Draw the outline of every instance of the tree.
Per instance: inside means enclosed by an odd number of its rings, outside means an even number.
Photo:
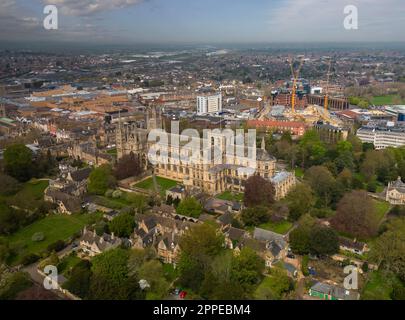
[[[114,176],[115,176],[117,180],[122,180],[131,177],[137,176],[141,174],[142,170],[139,159],[135,156],[133,152],[129,153],[131,154],[125,155],[118,161],[114,171]]]
[[[403,281],[405,281],[405,262],[404,258],[405,254],[405,219],[402,218],[391,221],[388,225],[387,231],[378,238],[371,250],[370,255],[370,259],[378,264],[379,267],[387,272],[391,272],[398,276]]]
[[[274,187],[271,182],[257,175],[255,175],[248,178],[245,184],[244,201],[245,206],[250,207],[259,206],[263,206],[270,207],[274,202],[274,198],[275,192]]]
[[[0,234],[6,234],[4,235],[10,234],[17,230],[19,227],[20,220],[18,215],[16,214],[16,210],[0,202]]]
[[[1,180],[0,187],[0,195],[8,196],[11,195],[15,194],[20,188],[21,187],[18,181],[14,178],[8,175],[0,173],[0,182]]]
[[[149,300],[159,300],[165,298],[169,290],[170,284],[166,280],[163,275],[163,267],[160,261],[156,260],[145,261],[138,271],[138,276],[140,280],[146,280],[150,286],[147,290],[146,298]]]
[[[197,292],[198,292],[204,279],[204,273],[208,268],[213,258],[219,254],[223,249],[224,240],[223,236],[219,234],[216,226],[208,223],[205,223],[200,225],[196,225],[185,233],[180,240],[180,245],[181,251],[180,260],[178,266],[180,274],[179,283],[192,289]]]
[[[289,217],[291,221],[296,221],[304,214],[308,213],[313,206],[314,206],[316,201],[312,190],[310,186],[306,184],[297,184],[291,191],[287,196],[286,200],[289,210]]]
[[[0,238],[0,265],[3,263],[5,263],[11,255],[12,253],[11,249],[10,249],[8,241],[4,239]]]
[[[8,272],[4,267],[0,266],[0,300],[14,300],[20,292],[30,287],[33,284],[30,280],[29,274],[25,272]]]
[[[375,207],[372,199],[367,194],[365,191],[354,191],[345,195],[338,203],[336,215],[331,220],[332,225],[337,231],[348,233],[354,236],[363,238],[371,236],[376,233],[378,223],[376,219]]]
[[[323,161],[326,154],[326,148],[324,144],[321,140],[319,134],[314,130],[309,130],[304,134],[299,143],[300,152],[302,161],[302,166],[303,168],[319,164]]]
[[[305,215],[300,218],[298,227],[291,231],[289,238],[290,246],[293,252],[299,254],[308,254],[310,251],[310,237],[311,231],[315,224],[315,219],[309,215]]]
[[[257,253],[250,248],[246,247],[241,250],[240,254],[234,260],[232,271],[232,278],[236,279],[243,288],[248,291],[253,288],[253,286],[259,283],[261,278],[262,272],[264,271],[265,265],[264,260],[256,254]]]
[[[256,206],[258,207],[246,208],[242,211],[241,218],[242,222],[247,226],[259,226],[260,224],[268,222],[270,217],[269,210],[267,207],[263,206]]]
[[[23,182],[27,181],[31,179],[33,170],[32,165],[33,156],[32,152],[29,148],[22,144],[14,144],[7,147],[4,153],[4,159],[5,169],[6,173],[18,180],[18,181]]]
[[[193,197],[188,197],[184,199],[183,199],[178,206],[177,205],[176,212],[180,215],[187,216],[197,218],[201,215],[203,208],[200,202]]]
[[[131,193],[127,193],[129,194],[126,194],[126,198],[127,202],[131,203],[131,206],[134,207],[137,213],[142,214],[144,213],[147,207],[147,199],[143,195]]]
[[[93,258],[91,270],[92,272],[90,287],[88,297],[89,299],[98,300],[116,300],[139,299],[143,296],[138,283],[139,280],[135,277],[129,275],[128,265],[129,251],[120,248],[116,248],[107,251]]]
[[[294,285],[293,280],[289,277],[285,271],[278,268],[272,268],[270,276],[266,276],[257,288],[255,292],[255,298],[262,300],[279,300],[283,298],[287,293],[294,289]]]
[[[104,195],[108,189],[114,188],[115,184],[115,180],[111,173],[111,167],[108,165],[103,165],[94,169],[91,173],[89,177],[88,190],[89,193],[100,195]]]
[[[321,203],[326,206],[330,205],[333,198],[333,194],[335,190],[336,186],[336,180],[327,168],[322,166],[314,166],[307,170],[305,174],[304,178],[315,192],[320,198]]]
[[[109,228],[110,232],[114,233],[116,236],[121,237],[129,238],[133,231],[135,226],[135,222],[134,218],[131,214],[127,213],[123,213],[114,218],[109,224]]]
[[[82,260],[73,267],[69,277],[67,281],[63,285],[63,287],[72,293],[82,298],[86,298],[88,294],[90,286],[90,282],[92,274],[91,269],[91,263],[86,260]]]
[[[339,241],[337,233],[333,229],[321,226],[315,226],[312,230],[310,235],[309,242],[310,250],[311,254],[322,255],[331,255],[339,252]]]

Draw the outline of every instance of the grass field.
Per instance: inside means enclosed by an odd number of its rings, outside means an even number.
[[[394,105],[396,100],[400,101],[401,99],[399,95],[387,95],[385,96],[375,96],[371,101],[371,103],[378,106],[381,105]]]
[[[75,265],[81,261],[81,259],[74,254],[71,254],[62,259],[58,265],[58,272],[62,274],[67,277],[68,277],[71,270]]]
[[[38,207],[38,206],[43,200],[44,191],[48,186],[50,182],[43,180],[32,180],[32,181],[25,183],[22,189],[14,195],[6,197],[2,197],[5,202],[9,205],[14,205],[19,207],[19,208],[32,210]]]
[[[393,277],[388,277],[382,274],[378,271],[375,271],[370,274],[369,279],[366,284],[363,290],[361,297],[362,300],[391,300],[390,295],[393,289],[393,285],[396,283],[400,284],[399,280]]]
[[[390,205],[388,202],[382,201],[373,200],[375,205],[376,210],[376,214],[379,222],[381,222],[390,209]]]
[[[164,197],[166,190],[176,186],[178,183],[176,181],[160,177],[156,177],[156,180],[160,190],[161,193]],[[154,190],[153,182],[153,178],[151,177],[149,178],[144,180],[134,185],[134,187],[147,190]]]
[[[225,191],[225,192],[215,197],[222,200],[233,201],[242,202],[244,197],[242,193],[234,193],[229,191]]]
[[[107,154],[114,155],[112,156],[117,156],[117,149],[111,149],[107,151]]]
[[[51,215],[49,216],[37,221],[30,225],[21,229],[7,238],[9,242],[10,247],[16,251],[17,255],[13,257],[11,264],[18,264],[21,258],[25,255],[31,253],[39,254],[45,250],[49,244],[56,242],[58,240],[66,240],[80,230],[91,221],[94,219],[94,215],[74,215],[70,216],[64,215]],[[43,241],[37,242],[32,241],[32,235],[38,232],[42,232],[45,237]]]
[[[304,176],[304,172],[302,168],[297,168],[296,167],[295,172],[296,177],[301,178],[305,177]]]
[[[286,234],[293,226],[294,225],[290,222],[286,220],[285,221],[277,222],[278,223],[272,222],[268,222],[264,224],[262,224],[258,227],[267,230],[272,231],[276,233],[282,234]]]

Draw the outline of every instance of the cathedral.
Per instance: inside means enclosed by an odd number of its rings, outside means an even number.
[[[276,174],[276,159],[267,153],[263,139],[261,147],[248,151],[249,147],[244,147],[243,154],[256,154],[254,159],[250,156],[237,156],[226,153],[226,147],[229,142],[226,134],[214,130],[206,137],[200,138],[203,148],[201,155],[205,151],[211,154],[208,162],[204,156],[190,158],[193,153],[186,143],[173,144],[172,141],[183,141],[189,138],[172,133],[168,133],[168,140],[166,148],[168,156],[167,161],[159,161],[152,166],[156,175],[177,181],[190,189],[197,188],[209,194],[215,195],[226,191],[243,192],[246,181],[250,175],[255,174],[271,181]],[[148,154],[154,143],[148,142],[148,135],[152,129],[163,129],[162,115],[153,108],[146,113],[146,120],[144,126],[136,123],[125,123],[119,122],[116,139],[118,159],[131,152],[138,156],[144,169],[152,167]],[[288,190],[295,184],[295,177],[287,172]],[[277,193],[284,196],[285,192]]]

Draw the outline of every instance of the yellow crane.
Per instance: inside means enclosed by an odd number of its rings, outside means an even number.
[[[297,71],[294,71],[294,63],[293,59],[289,59],[289,62],[293,79],[292,93],[291,102],[292,113],[295,114],[296,95],[297,85],[298,80],[300,72],[304,61],[302,57],[300,60],[300,62]]]
[[[330,58],[329,57],[328,70],[327,77],[327,81],[325,90],[324,103],[324,108],[327,112],[328,109],[329,99],[329,88],[330,76],[331,66],[332,62]]]

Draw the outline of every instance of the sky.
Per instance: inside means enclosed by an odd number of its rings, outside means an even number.
[[[0,41],[25,42],[75,42],[109,44],[163,43],[192,44],[196,43],[207,44],[292,42],[405,42],[405,0],[400,0],[0,0]],[[46,30],[43,26],[43,21],[47,15],[43,13],[44,7],[49,4],[55,5],[58,9],[58,30]],[[358,10],[358,30],[346,30],[343,23],[346,16],[343,9],[348,5],[355,5]]]

